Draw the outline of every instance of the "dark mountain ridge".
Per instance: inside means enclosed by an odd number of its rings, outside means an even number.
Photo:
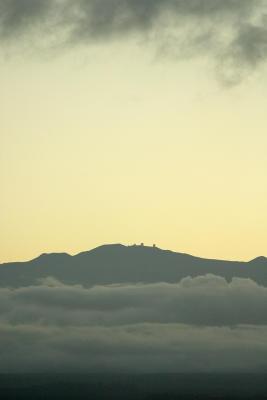
[[[142,282],[146,283],[161,282],[177,282],[184,277],[211,274],[222,276],[229,282],[233,277],[249,278],[262,285],[267,286],[267,257],[258,257],[248,262],[206,259],[183,253],[178,253],[153,247],[140,245],[126,246],[119,244],[109,244],[72,256],[66,253],[60,253],[42,254],[33,260],[25,262],[17,262],[0,264],[0,287],[15,287],[32,285],[37,283],[45,277],[51,276],[67,284],[81,284],[85,286],[119,283],[133,283]]]

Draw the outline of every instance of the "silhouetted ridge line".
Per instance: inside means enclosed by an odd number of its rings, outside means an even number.
[[[196,276],[208,274],[212,274],[224,277],[229,282],[233,277],[248,278],[253,280],[259,284],[267,286],[267,258],[262,256],[248,262],[219,260],[202,258],[183,253],[178,253],[168,250],[163,250],[155,246],[134,245],[128,246],[120,244],[106,244],[73,256],[66,253],[60,253],[42,254],[38,257],[28,262],[18,263],[8,263],[0,265],[0,286],[6,286],[15,287],[35,284],[45,277],[51,276],[67,284],[80,284],[86,286],[101,285],[117,283],[145,283],[166,282],[175,283],[187,276]]]
[[[267,258],[263,256],[258,256],[260,257],[257,257],[249,261],[250,263],[254,263],[255,265],[255,263],[259,264],[259,263],[263,264],[267,264]]]
[[[65,259],[72,256],[67,253],[43,253],[39,255],[39,256],[32,260],[30,261],[43,260],[48,260],[52,258],[63,259]]]

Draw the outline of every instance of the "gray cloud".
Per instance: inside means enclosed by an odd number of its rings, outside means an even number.
[[[102,371],[174,372],[199,371],[245,371],[266,370],[267,342],[266,343],[267,330],[266,326],[239,326],[235,328],[223,327],[197,327],[180,324],[151,324],[147,323],[108,327],[95,326],[91,327],[52,327],[44,325],[40,327],[38,324],[16,325],[0,323],[0,372],[22,371],[71,371],[75,370]]]
[[[266,3],[262,0],[85,0],[78,0],[74,2],[69,0],[0,0],[0,37],[9,43],[15,40],[17,44],[22,38],[39,42],[64,44],[73,45],[79,43],[87,44],[93,41],[107,41],[132,37],[155,43],[162,55],[171,54],[177,57],[199,56],[206,55],[216,60],[218,70],[224,79],[234,83],[240,77],[266,60],[267,51],[266,22]]]
[[[90,288],[85,288],[81,286],[67,286],[51,278],[45,279],[41,286],[36,286],[14,289],[0,289],[1,320],[18,324],[35,322],[60,325],[118,325],[149,322],[172,323],[182,323],[200,325],[217,326],[245,324],[267,324],[267,288],[258,285],[249,279],[234,278],[229,284],[224,278],[210,275],[193,278],[188,277],[183,279],[178,284],[160,283],[154,284],[97,286]]]
[[[265,370],[267,366],[267,320],[266,316],[267,300],[267,289],[248,279],[235,278],[228,284],[223,277],[207,275],[193,278],[188,277],[175,284],[162,283],[133,285],[129,284],[102,286],[87,288],[78,285],[74,286],[65,285],[51,277],[43,280],[40,285],[14,289],[0,288],[0,372],[21,370],[74,370],[107,370],[170,371],[188,371]]]
[[[218,276],[208,275],[192,278],[188,277],[183,279],[177,284],[164,283],[129,285],[96,286],[88,289],[81,286],[67,286],[51,278],[45,279],[41,286],[34,286],[15,289],[0,289],[0,296],[1,312],[0,321],[12,322],[12,324],[43,323],[50,325],[120,325],[149,322],[172,323],[181,323],[199,325],[217,326],[247,324],[262,325],[267,324],[267,288],[258,285],[249,279],[234,278],[230,283]]]
[[[17,39],[20,39],[16,36],[21,32],[31,30],[35,26],[44,24],[45,19],[49,16],[49,12],[53,9],[56,3],[52,0],[42,0],[38,1],[32,0],[1,0],[0,5],[0,31],[2,38],[13,37]]]

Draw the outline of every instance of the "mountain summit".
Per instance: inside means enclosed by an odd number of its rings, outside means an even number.
[[[235,277],[249,278],[260,284],[267,286],[267,258],[259,257],[248,262],[229,261],[199,258],[185,253],[178,253],[149,246],[139,245],[125,246],[121,244],[111,244],[98,247],[89,251],[82,252],[74,256],[64,253],[42,254],[38,257],[28,262],[5,263],[0,265],[0,286],[18,287],[35,284],[45,277],[51,276],[67,284],[79,284],[86,286],[120,283],[131,283],[176,282],[187,276],[193,276],[212,274],[224,277],[228,281]]]

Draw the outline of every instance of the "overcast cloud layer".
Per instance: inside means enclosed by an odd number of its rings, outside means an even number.
[[[81,286],[67,286],[51,278],[44,279],[40,285],[15,289],[4,288],[0,290],[0,371],[37,370],[41,371],[50,370],[62,371],[75,370],[100,371],[119,370],[160,372],[179,371],[265,371],[267,367],[267,289],[250,280],[237,278],[228,284],[223,278],[211,275],[193,278],[188,277],[175,284],[160,283],[154,284],[97,286],[89,289]]]
[[[143,43],[147,42],[155,44],[161,56],[171,55],[180,58],[208,55],[216,61],[217,69],[223,79],[234,82],[239,80],[246,73],[266,61],[267,53],[267,20],[266,16],[267,4],[262,0],[78,0],[74,1],[66,0],[0,0],[0,36],[3,46],[14,42],[18,45],[22,43],[34,43],[38,46],[88,44],[95,42],[105,42],[117,39],[133,38]]]

